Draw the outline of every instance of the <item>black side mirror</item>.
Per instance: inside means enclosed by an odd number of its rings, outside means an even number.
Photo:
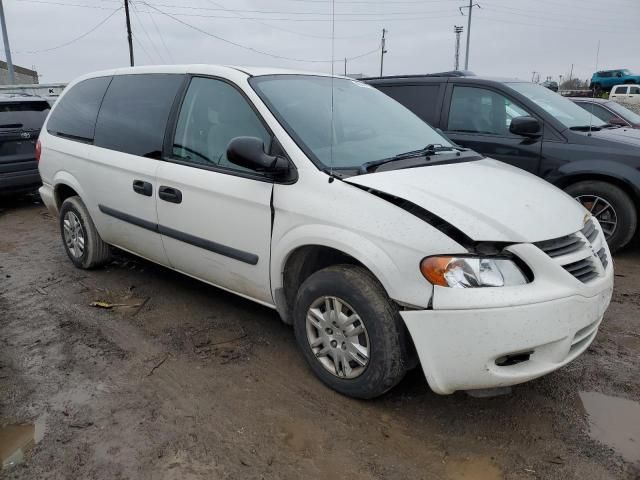
[[[513,118],[510,125],[509,130],[512,134],[523,136],[532,137],[536,137],[541,135],[541,130],[542,130],[540,122],[536,119],[532,117],[528,116],[522,116]]]
[[[263,140],[256,137],[235,137],[229,143],[227,149],[227,157],[229,161],[239,166],[247,168],[258,172],[276,174],[281,174],[287,172],[289,168],[289,164],[287,160],[281,157],[272,156],[265,153]]]

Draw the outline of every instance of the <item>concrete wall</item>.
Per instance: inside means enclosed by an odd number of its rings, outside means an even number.
[[[38,75],[36,71],[15,65],[14,64],[15,84],[38,84]],[[6,61],[0,61],[0,85],[8,85],[10,84]]]

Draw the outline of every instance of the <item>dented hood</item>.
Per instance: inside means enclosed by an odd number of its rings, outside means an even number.
[[[476,241],[534,242],[563,236],[578,231],[583,227],[586,211],[581,205],[559,189],[525,171],[491,159],[477,161],[419,167],[368,174],[347,178],[347,182],[373,189],[407,200],[442,218]]]

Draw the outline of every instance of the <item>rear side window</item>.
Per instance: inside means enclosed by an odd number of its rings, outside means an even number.
[[[605,108],[601,106],[594,103],[578,102],[577,104],[589,113],[593,113],[593,115],[604,122],[608,123],[615,115]]]
[[[101,106],[96,126],[94,145],[134,155],[156,158],[160,157],[166,125],[173,102],[184,77],[177,74],[140,74],[115,76],[108,89]]]
[[[95,128],[96,119],[100,105],[112,77],[100,77],[82,81],[71,88],[57,103],[47,123],[47,130],[50,134],[89,141],[93,140]]]
[[[438,111],[436,113],[436,103],[438,99],[440,85],[399,85],[397,86],[382,86],[378,88],[383,92],[403,105],[432,126],[437,124]]]
[[[629,93],[632,94],[640,94],[640,87],[629,87],[630,89]]]
[[[39,130],[42,126],[50,109],[49,104],[45,101],[27,101],[29,102],[0,103],[0,130],[10,130],[14,129],[31,130]]]

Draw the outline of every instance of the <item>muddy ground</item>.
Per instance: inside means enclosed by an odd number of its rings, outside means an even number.
[[[313,479],[317,478],[382,479],[640,479],[640,404],[640,250],[637,246],[616,257],[617,278],[614,298],[596,341],[584,355],[562,370],[514,389],[510,395],[478,400],[460,392],[448,397],[431,393],[420,370],[415,370],[394,390],[375,401],[358,401],[335,394],[314,378],[296,347],[291,329],[282,324],[275,312],[144,261],[120,254],[108,268],[86,272],[73,267],[63,251],[56,222],[34,198],[0,202],[0,427],[24,423],[36,442],[18,465],[0,471],[0,477],[15,479],[73,478],[78,479]],[[106,311],[89,305],[98,300],[122,305]],[[0,428],[0,452],[6,446],[7,428]]]

